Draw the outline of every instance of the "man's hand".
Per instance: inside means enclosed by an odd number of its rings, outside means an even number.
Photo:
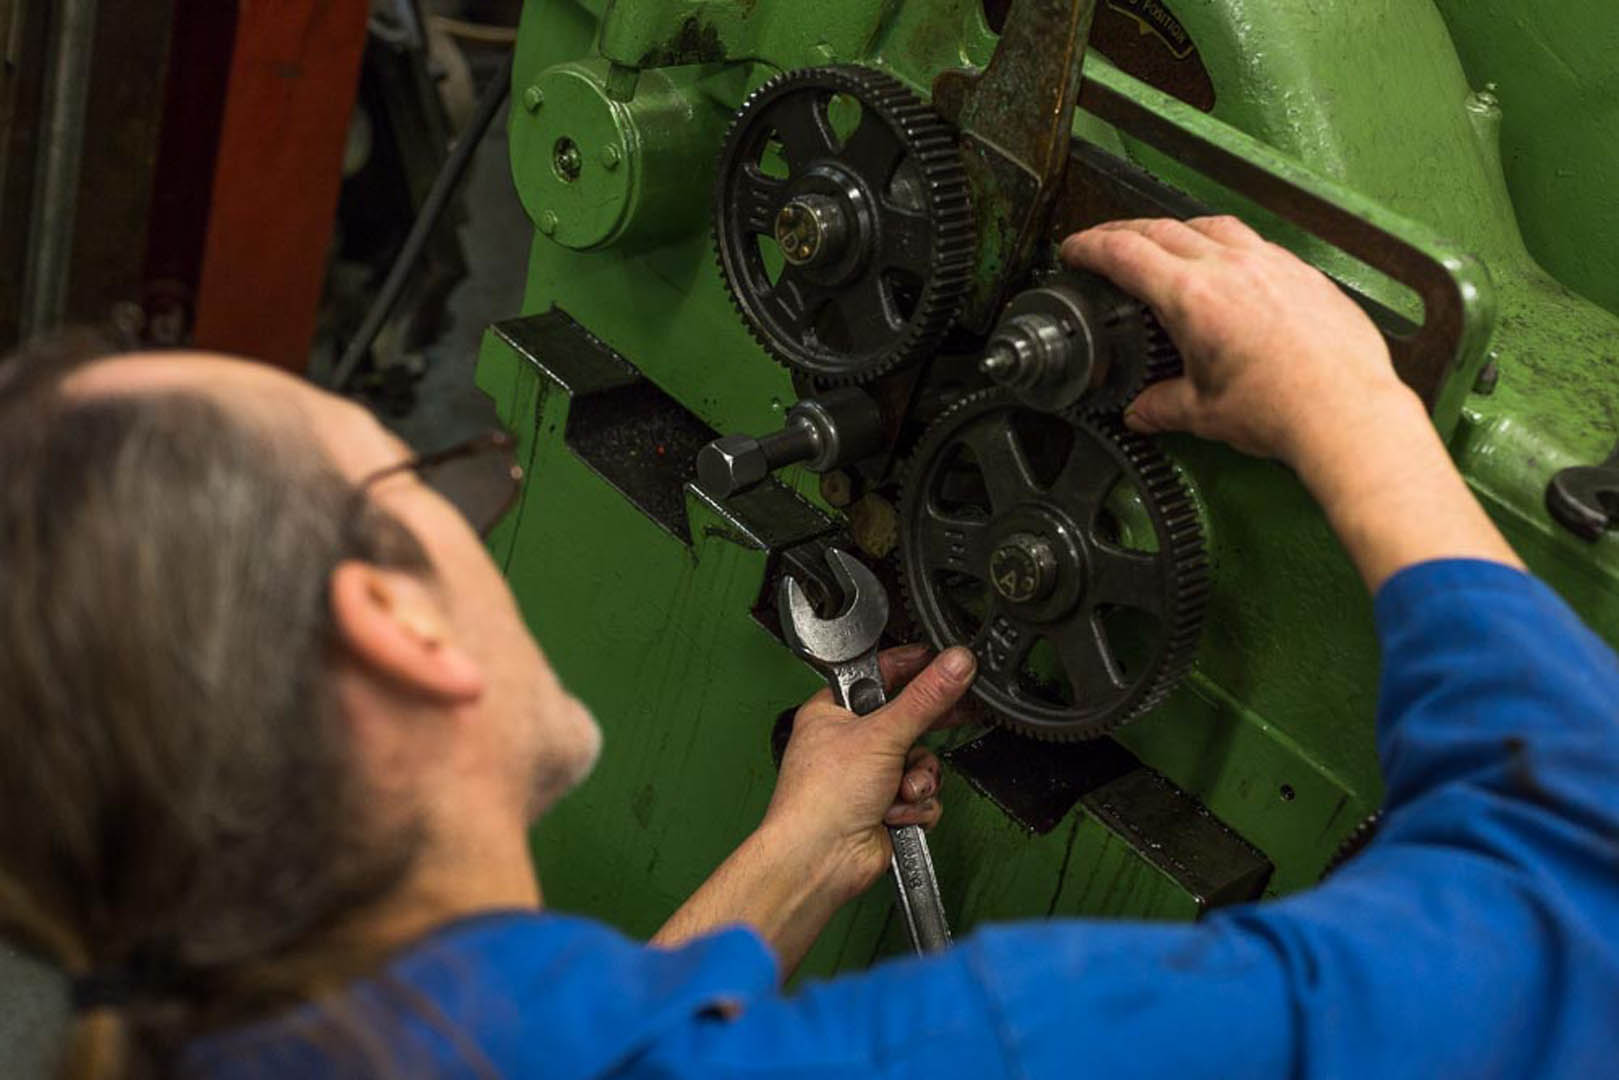
[[[891,849],[885,826],[934,825],[941,815],[939,763],[931,752],[913,745],[924,732],[952,723],[955,706],[970,685],[975,668],[973,653],[963,648],[950,649],[929,663],[930,651],[914,645],[881,653],[878,661],[893,698],[882,708],[862,718],[835,705],[827,689],[817,694],[799,710],[764,825],[777,828],[823,853],[846,900],[862,891],[887,870]]]
[[[1297,468],[1320,412],[1369,401],[1376,407],[1409,409],[1416,399],[1394,374],[1385,340],[1368,318],[1329,278],[1233,217],[1190,220],[1119,221],[1069,237],[1061,250],[1066,261],[1103,274],[1153,307],[1185,358],[1186,376],[1149,387],[1128,410],[1126,423],[1141,432],[1182,431],[1225,442],[1251,455],[1278,458]]]
[[[1320,503],[1372,591],[1402,567],[1439,558],[1476,558],[1522,565],[1465,487],[1419,400],[1394,373],[1385,341],[1367,316],[1324,275],[1231,217],[1189,221],[1155,220],[1115,222],[1069,237],[1061,248],[1066,261],[1102,274],[1152,306],[1186,359],[1186,376],[1147,388],[1126,411],[1125,422],[1139,432],[1183,431],[1222,441],[1251,454],[1278,458],[1294,469]]]
[[[891,851],[885,825],[934,824],[940,817],[938,760],[914,743],[926,731],[955,721],[954,708],[973,680],[974,658],[968,649],[952,648],[930,662],[927,648],[911,647],[886,651],[878,659],[893,698],[884,708],[861,718],[834,705],[829,690],[818,693],[799,710],[764,821],[653,938],[655,944],[674,945],[727,925],[745,922],[773,945],[785,974],[792,970],[836,910],[886,872]]]

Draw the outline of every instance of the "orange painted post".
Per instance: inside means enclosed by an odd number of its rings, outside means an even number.
[[[339,193],[345,139],[356,94],[369,7],[367,0],[241,0],[197,297],[194,339],[197,347],[247,355],[299,372],[306,367],[314,333]]]

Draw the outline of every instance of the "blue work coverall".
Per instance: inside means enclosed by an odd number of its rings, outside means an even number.
[[[1385,584],[1375,602],[1385,661],[1377,743],[1387,783],[1386,822],[1370,846],[1320,887],[1279,901],[1222,909],[1189,926],[1060,921],[982,929],[945,954],[899,960],[784,995],[770,951],[748,930],[728,930],[674,951],[652,950],[582,918],[530,913],[491,914],[444,927],[338,997],[192,1044],[184,1071],[212,1077],[366,1075],[381,1053],[404,1076],[755,1078],[954,1077],[1619,1077],[1619,660],[1547,587],[1503,565],[1453,560],[1409,568]]]

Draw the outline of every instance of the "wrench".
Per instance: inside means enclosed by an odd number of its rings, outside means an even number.
[[[868,568],[844,551],[833,549],[827,553],[828,564],[847,601],[841,613],[830,621],[819,617],[795,577],[784,577],[777,597],[782,628],[789,647],[824,674],[838,704],[861,716],[879,709],[887,701],[877,660],[877,645],[888,619],[889,603],[885,590]],[[892,847],[891,870],[900,907],[914,948],[918,953],[939,951],[951,945],[951,936],[928,843],[921,826],[888,827]]]
[[[1619,446],[1602,465],[1566,468],[1554,475],[1546,491],[1546,503],[1552,517],[1576,535],[1590,542],[1598,541],[1606,531],[1619,528]]]

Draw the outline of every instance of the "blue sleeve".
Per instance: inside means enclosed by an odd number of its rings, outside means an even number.
[[[1409,568],[1386,584],[1375,602],[1385,661],[1378,738],[1388,791],[1384,829],[1365,852],[1316,889],[1279,902],[1224,909],[1191,926],[1058,922],[984,930],[945,956],[898,961],[863,975],[814,986],[793,998],[760,1001],[735,1021],[710,1020],[684,1028],[641,1060],[651,1074],[689,1076],[1067,1077],[1077,1075],[1462,1077],[1498,1076],[1579,1077],[1613,1075],[1619,1061],[1619,660],[1550,590],[1526,575],[1499,565],[1455,560]]]

